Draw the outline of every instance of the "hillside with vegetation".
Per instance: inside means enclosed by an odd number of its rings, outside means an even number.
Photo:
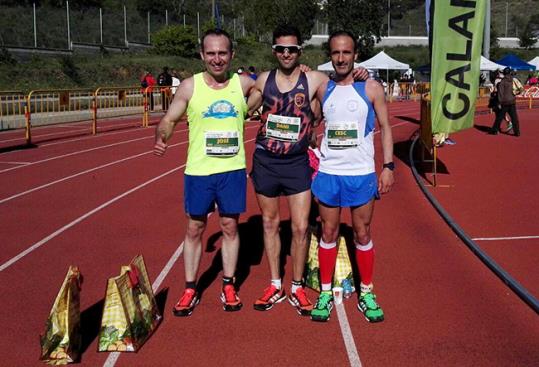
[[[24,60],[16,59],[4,46],[18,46],[33,47],[36,41],[38,48],[67,49],[67,29],[65,0],[35,0],[37,19],[37,40],[33,37],[32,0],[0,0],[0,10],[4,16],[0,20],[0,90],[27,90],[39,88],[65,88],[122,85],[137,85],[143,70],[150,70],[157,75],[164,66],[178,70],[183,78],[201,70],[203,66],[197,56],[197,12],[201,31],[211,26],[211,0],[86,0],[70,1],[70,41],[94,44],[101,44],[99,21],[100,7],[103,21],[103,44],[109,46],[125,46],[124,5],[127,22],[126,30],[128,42],[148,42],[148,27],[153,50],[141,53],[113,53],[102,49],[101,53],[89,56],[75,52],[72,56],[33,56]],[[337,28],[353,29],[356,34],[369,34],[378,37],[387,35],[387,1],[367,2],[361,9],[342,13],[343,4],[351,6],[358,1],[352,0],[327,1],[324,9],[319,9],[316,0],[236,0],[216,1],[220,6],[217,13],[221,24],[235,39],[237,55],[232,68],[253,65],[259,70],[266,70],[274,66],[269,44],[268,34],[277,22],[293,20],[302,27],[302,31],[308,38],[312,32],[322,29],[325,22],[330,23],[329,30]],[[539,0],[522,0],[502,1],[492,0],[492,35],[504,36],[507,10],[507,36],[513,36],[526,28],[530,19],[536,19],[536,28],[539,23]],[[391,0],[391,20],[390,35],[425,35],[424,15],[424,0]],[[387,54],[409,64],[414,68],[428,63],[428,50],[422,46],[384,48]],[[302,62],[314,68],[328,59],[323,50],[317,47],[307,47],[302,57]],[[527,61],[538,55],[537,50],[513,49],[509,51],[492,46],[491,59],[495,60],[512,51]],[[365,59],[379,50],[363,45],[361,59]],[[286,8],[287,12],[279,11]]]

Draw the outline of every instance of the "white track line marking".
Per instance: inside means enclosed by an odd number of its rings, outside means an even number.
[[[42,163],[63,158],[71,156],[76,155],[107,148],[125,144],[145,139],[151,138],[151,136],[147,136],[145,137],[132,139],[116,143],[106,145],[92,148],[73,152],[62,155],[56,156],[41,160],[29,163],[27,165],[8,168],[9,169],[0,170],[0,173],[8,172],[9,171]]]
[[[44,238],[23,251],[0,266],[0,273],[21,259],[37,249],[46,243],[82,221],[87,218],[117,201],[142,188],[160,179],[185,167],[187,163],[185,163],[177,167],[151,179],[119,195],[81,216]],[[252,139],[246,140],[245,143],[255,140],[253,137]]]
[[[494,237],[476,238],[472,238],[472,240],[477,241],[488,241],[507,240],[517,240],[534,239],[538,239],[539,237],[539,236],[513,236],[511,237]]]
[[[0,163],[4,164],[8,164],[25,165],[32,163],[30,162],[21,162],[5,161],[1,161]]]
[[[121,194],[99,206],[90,211],[67,224],[23,251],[0,266],[0,273],[21,259],[37,249],[52,239],[56,237],[85,219],[105,208],[117,201],[134,192],[160,179],[185,167],[185,163],[181,165],[147,181]]]
[[[178,259],[183,251],[184,244],[183,241],[173,254],[163,269],[152,285],[152,289],[154,293],[155,293]],[[116,352],[111,352],[102,367],[112,367],[115,365],[121,354],[122,353]]]
[[[56,180],[28,190],[11,196],[0,200],[0,205],[6,202],[25,195],[53,185],[76,177],[98,170],[136,158],[148,154],[152,153],[154,151],[147,151],[118,160],[96,167]],[[185,141],[183,142],[177,143],[169,146],[168,148],[170,148],[188,143]]]
[[[341,331],[347,352],[351,367],[361,367],[362,365],[356,346],[354,339],[347,317],[346,311],[343,304],[339,304],[335,306],[337,313]]]

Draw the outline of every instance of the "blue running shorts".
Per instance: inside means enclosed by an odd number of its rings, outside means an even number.
[[[319,201],[327,206],[334,207],[355,207],[365,205],[374,198],[378,199],[379,195],[377,187],[378,186],[376,173],[356,176],[347,176],[333,175],[319,172],[315,178],[312,185],[312,191],[314,195]]]
[[[184,175],[184,202],[185,212],[192,216],[202,216],[206,215],[214,210],[216,204],[221,215],[235,215],[245,212],[246,208],[246,189],[247,181],[245,169],[203,176]]]

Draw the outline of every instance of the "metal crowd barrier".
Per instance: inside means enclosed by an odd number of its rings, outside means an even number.
[[[101,87],[95,90],[93,97],[92,112],[92,133],[97,134],[98,130],[97,121],[101,118],[143,114],[143,119],[140,126],[145,126],[144,118],[145,112],[145,105],[146,95],[141,87],[133,86],[127,87]]]

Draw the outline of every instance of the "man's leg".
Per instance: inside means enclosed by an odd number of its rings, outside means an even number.
[[[201,239],[207,223],[207,216],[189,216],[186,236],[184,242],[184,251],[185,277],[185,282],[196,282],[197,275],[201,257],[202,249],[202,244]]]
[[[224,215],[220,217],[220,224],[223,235],[222,246],[221,250],[223,266],[223,287],[221,297],[223,307],[225,311],[237,311],[241,309],[242,304],[236,292],[234,284],[234,275],[236,270],[239,248],[238,221],[239,215],[234,215],[226,216]]]
[[[311,196],[311,189],[305,191],[287,196],[287,198],[291,220],[292,237],[291,244],[291,253],[293,268],[293,275],[292,284],[289,301],[296,309],[300,315],[307,316],[311,313],[313,306],[307,296],[303,287],[303,275],[305,266],[307,251],[308,220],[310,208]]]
[[[292,239],[291,246],[291,253],[293,264],[293,280],[301,283],[303,275],[306,260],[307,248],[307,238],[308,220],[310,208],[311,196],[311,191],[308,190],[297,194],[287,196],[288,205],[291,218]]]
[[[207,220],[207,216],[189,216],[185,240],[184,241],[184,257],[185,277],[186,287],[180,299],[173,309],[174,316],[187,316],[191,315],[199,300],[198,294],[196,290],[196,280],[202,252],[202,247],[201,238],[206,226]]]
[[[503,105],[501,108],[496,110],[495,120],[491,129],[490,133],[492,134],[496,134],[499,132],[501,123],[505,116],[506,112],[506,111]]]
[[[329,207],[320,202],[319,208],[322,225],[322,236],[318,250],[319,269],[320,273],[321,292],[314,308],[311,312],[311,320],[324,322],[329,320],[330,315],[333,305],[333,299],[331,291],[333,274],[334,274],[338,250],[337,245],[337,241],[339,233],[341,207]]]
[[[286,297],[281,283],[280,264],[281,241],[279,235],[280,218],[279,207],[279,197],[270,197],[257,193],[256,196],[261,211],[263,222],[263,232],[264,244],[266,255],[270,269],[271,283],[269,287],[265,289],[264,294],[254,302],[254,309],[261,311],[265,311],[271,309],[275,303],[283,301]]]
[[[514,105],[510,105],[508,111],[509,115],[510,115],[513,126],[514,135],[516,136],[520,136],[520,132],[519,121],[516,108],[516,104],[512,104]]]
[[[376,301],[376,297],[372,291],[373,287],[372,283],[374,266],[374,248],[370,233],[370,225],[374,209],[374,199],[369,202],[359,207],[355,207],[351,209],[352,215],[352,222],[354,234],[354,241],[356,249],[356,262],[359,269],[361,280],[358,304],[358,308],[369,322],[379,322],[384,320],[384,315],[382,310]]]
[[[220,224],[223,235],[222,246],[221,253],[222,251],[223,272],[223,276],[226,277],[233,278],[236,270],[239,248],[240,242],[238,232],[238,223],[239,215],[235,215],[231,216],[220,216]]]
[[[338,250],[337,245],[337,241],[339,233],[341,207],[329,207],[321,203],[320,204],[320,214],[322,225],[322,236],[318,252],[319,266],[321,286],[321,291],[330,291],[335,267]]]

